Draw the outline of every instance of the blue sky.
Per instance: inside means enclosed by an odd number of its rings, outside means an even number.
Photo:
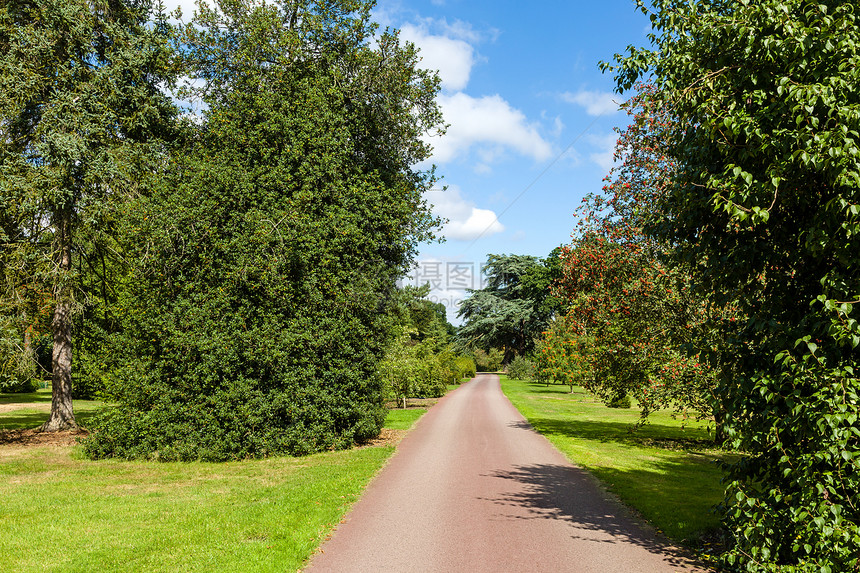
[[[429,194],[437,213],[451,220],[445,230],[446,243],[423,246],[412,282],[431,282],[431,298],[448,304],[453,319],[457,301],[463,298],[470,268],[479,269],[489,253],[545,256],[556,246],[568,242],[574,226],[573,213],[587,193],[599,190],[611,164],[615,137],[613,127],[626,125],[627,116],[616,107],[623,97],[613,93],[613,79],[598,69],[599,60],[608,60],[631,44],[645,46],[649,21],[630,0],[609,0],[601,3],[546,1],[529,4],[475,0],[381,0],[376,13],[382,23],[400,28],[402,36],[420,46],[426,67],[439,68],[444,86],[439,100],[450,129],[445,137],[431,140],[435,149],[433,160],[448,189]]]
[[[408,282],[431,282],[430,298],[445,303],[453,320],[457,302],[465,296],[464,286],[480,286],[478,272],[489,253],[545,256],[556,246],[568,242],[574,226],[573,212],[587,193],[599,190],[611,164],[615,135],[613,128],[625,125],[628,117],[616,108],[623,97],[613,93],[612,76],[600,72],[597,63],[625,50],[629,44],[645,45],[649,19],[636,10],[633,0],[605,0],[601,2],[540,1],[529,4],[480,0],[379,0],[374,15],[382,25],[401,29],[401,37],[419,46],[425,67],[439,69],[444,87],[438,99],[449,127],[446,136],[431,139],[437,172],[442,178],[438,189],[427,195],[437,214],[449,219],[443,244],[422,245],[417,267]],[[193,0],[167,0],[168,9],[180,3],[187,18],[192,13]]]

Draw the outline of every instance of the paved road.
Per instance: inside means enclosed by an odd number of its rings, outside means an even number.
[[[445,397],[424,416],[401,443],[397,452],[307,568],[308,573],[516,572],[653,573],[696,570],[628,515],[625,509],[607,497],[589,474],[571,465],[549,442],[535,432],[501,392],[497,375],[481,375]]]

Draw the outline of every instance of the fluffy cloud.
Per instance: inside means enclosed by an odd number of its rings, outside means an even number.
[[[598,116],[608,114],[615,113],[619,110],[619,106],[616,102],[618,95],[608,92],[600,92],[581,90],[575,93],[567,92],[561,95],[565,101],[579,105],[585,108],[587,114],[593,116]]]
[[[513,107],[498,95],[477,98],[463,93],[439,95],[438,100],[446,122],[450,125],[445,136],[439,138],[433,137],[427,141],[434,147],[433,160],[437,163],[444,163],[450,161],[474,145],[482,145],[486,148],[501,147],[512,149],[539,162],[552,156],[552,147],[540,134],[534,124],[528,122],[524,114]],[[491,151],[492,156],[498,155]]]
[[[451,91],[464,90],[468,83],[475,57],[473,46],[466,41],[457,37],[430,34],[424,26],[418,26],[411,24],[401,26],[401,37],[413,43],[420,48],[421,67],[439,71],[443,89]]]
[[[589,159],[598,164],[607,174],[611,168],[615,165],[614,152],[617,139],[617,135],[613,133],[602,135],[590,135],[586,138],[595,151],[589,155]]]
[[[482,236],[487,236],[504,231],[504,226],[499,222],[495,213],[491,210],[478,208],[474,203],[463,198],[458,187],[451,185],[446,190],[434,189],[426,193],[425,197],[432,206],[433,213],[448,220],[442,232],[448,239],[463,240],[472,240]]]

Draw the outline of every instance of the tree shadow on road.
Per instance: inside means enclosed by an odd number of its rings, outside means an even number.
[[[510,493],[488,500],[499,505],[520,509],[516,513],[507,517],[518,519],[540,519],[563,520],[581,531],[572,530],[570,537],[590,542],[611,544],[628,543],[645,548],[650,552],[663,555],[674,567],[691,567],[696,564],[694,560],[632,514],[630,510],[604,491],[593,476],[578,467],[551,464],[520,465],[511,470],[495,472],[489,476],[516,482]],[[609,534],[609,538],[588,535],[586,531],[603,532]]]

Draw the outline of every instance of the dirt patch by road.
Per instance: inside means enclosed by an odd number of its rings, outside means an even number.
[[[403,439],[407,432],[406,430],[383,428],[380,434],[377,438],[372,439],[361,445],[363,447],[395,446]]]

